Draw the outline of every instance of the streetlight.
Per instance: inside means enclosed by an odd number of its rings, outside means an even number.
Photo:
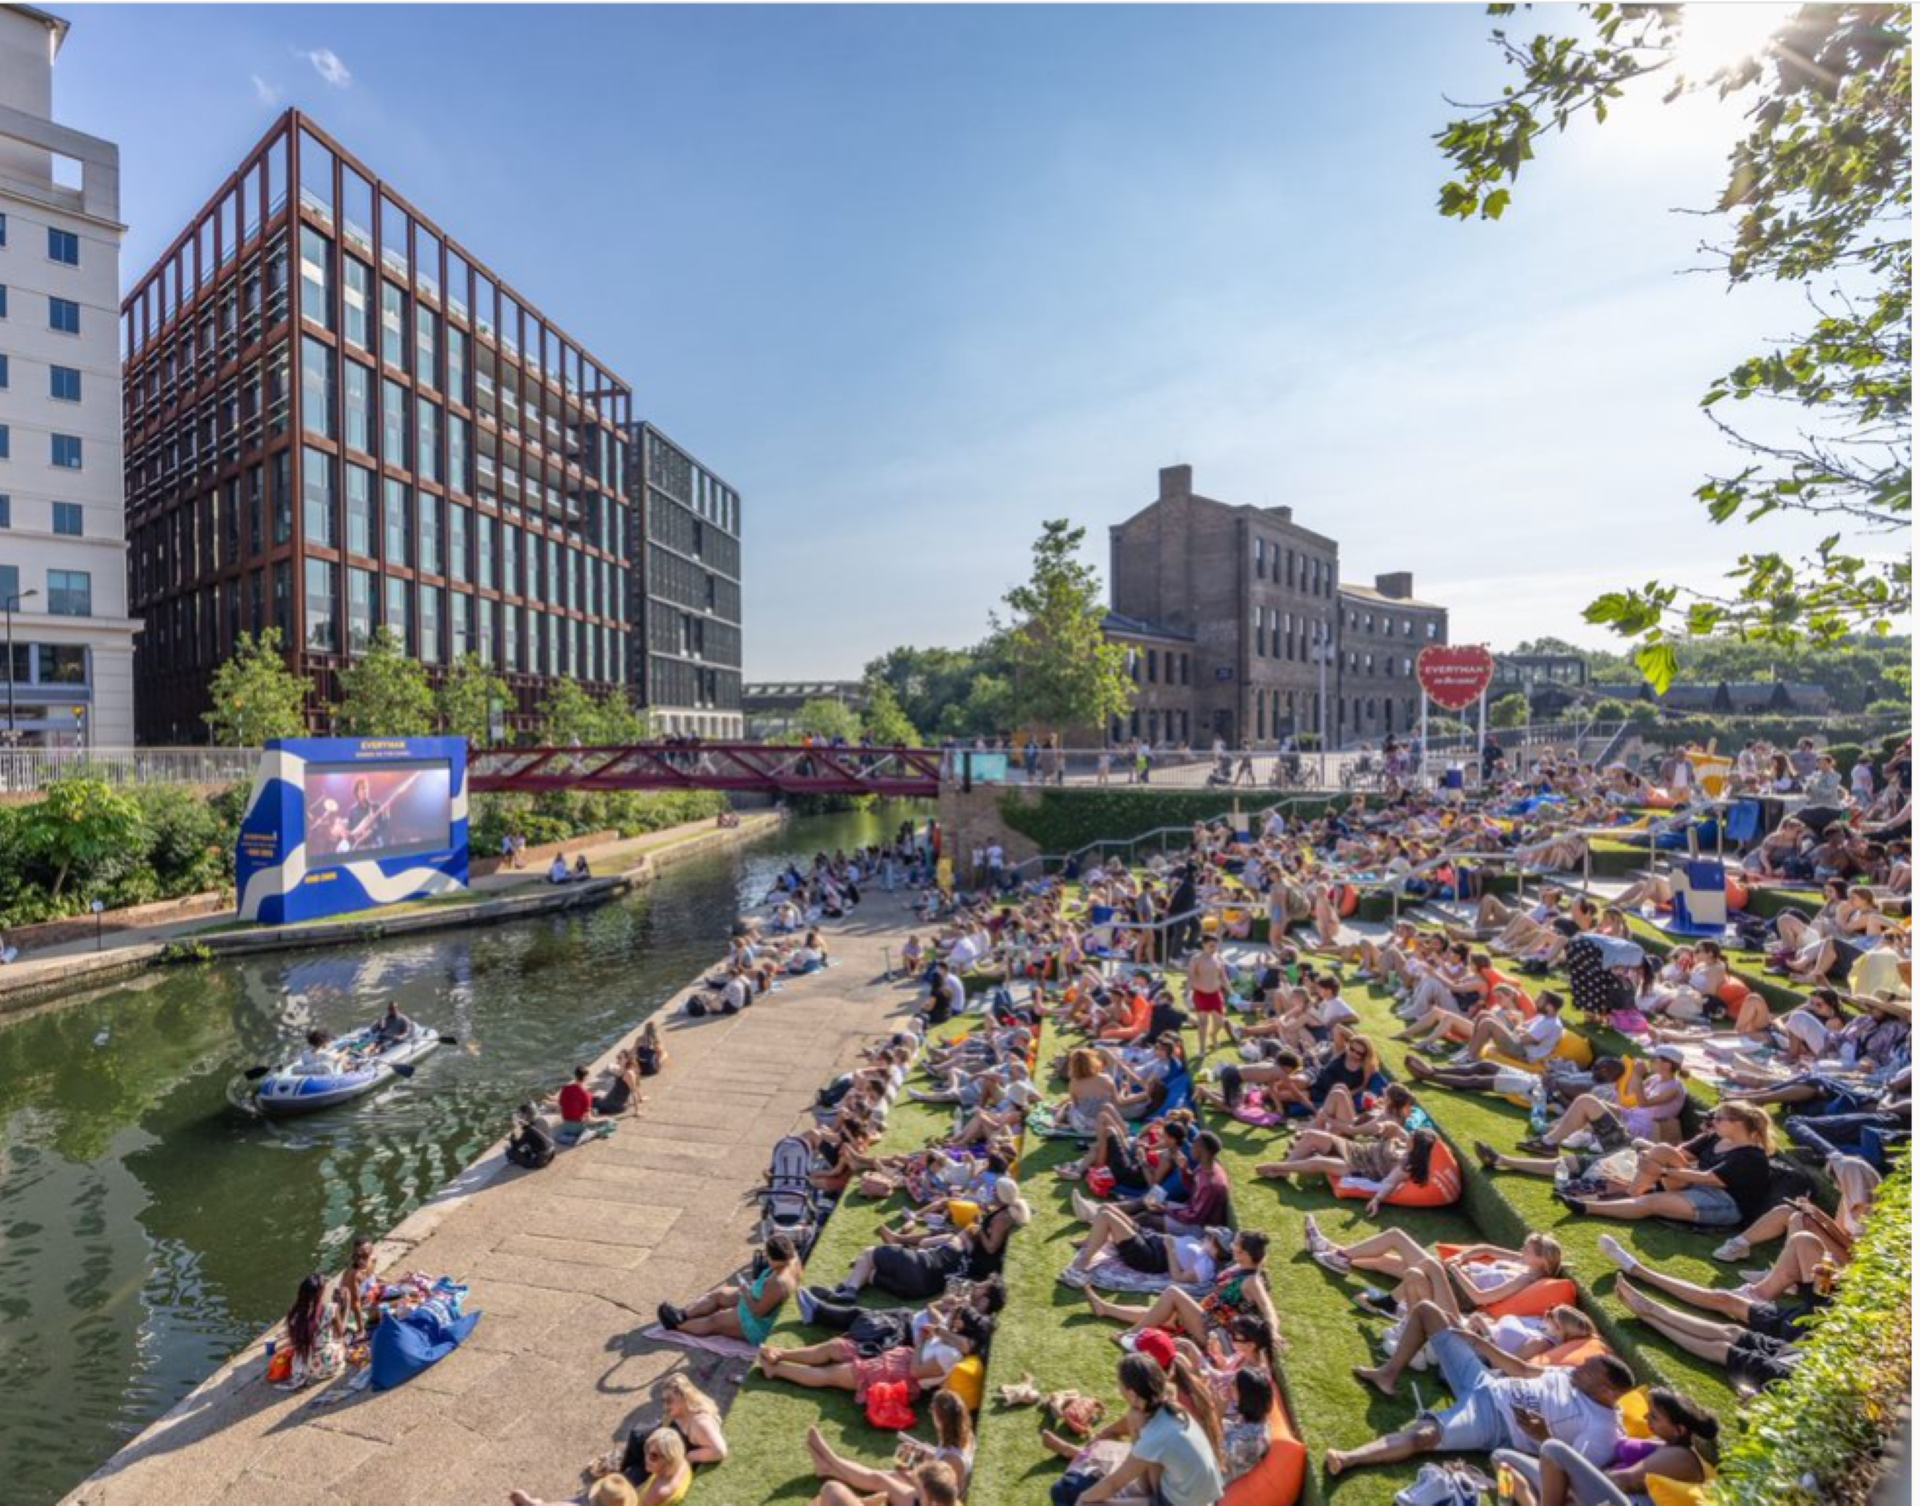
[[[14,686],[15,682],[15,665],[13,647],[12,614],[16,606],[39,595],[38,589],[5,595],[4,601],[7,684],[8,745],[15,745],[18,740]]]
[[[1327,789],[1327,754],[1329,710],[1327,695],[1327,665],[1334,656],[1334,647],[1331,632],[1323,618],[1318,625],[1323,635],[1313,646],[1312,656],[1318,665],[1319,685],[1318,705],[1319,735],[1318,733],[1320,789]]]

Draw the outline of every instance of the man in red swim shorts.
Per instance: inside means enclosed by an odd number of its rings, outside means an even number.
[[[1227,981],[1225,969],[1219,957],[1219,939],[1216,932],[1205,937],[1201,950],[1192,957],[1187,968],[1187,979],[1192,1007],[1196,1015],[1200,1056],[1206,1056],[1216,1034],[1226,1035],[1225,1000]]]

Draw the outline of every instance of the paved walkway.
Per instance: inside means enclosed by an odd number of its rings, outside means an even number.
[[[611,1138],[565,1152],[538,1174],[507,1169],[497,1148],[397,1229],[382,1248],[382,1267],[452,1274],[472,1286],[471,1305],[487,1314],[466,1346],[401,1389],[317,1406],[315,1393],[285,1395],[263,1385],[263,1346],[255,1342],[66,1498],[66,1506],[352,1506],[500,1502],[515,1485],[547,1499],[566,1499],[580,1488],[582,1467],[638,1421],[657,1418],[651,1390],[675,1369],[726,1399],[741,1365],[637,1339],[661,1300],[683,1300],[728,1276],[745,1257],[754,1214],[739,1198],[764,1172],[773,1142],[803,1122],[816,1090],[913,1000],[911,988],[882,980],[883,957],[903,939],[911,916],[901,901],[875,891],[851,920],[828,928],[833,968],[793,981],[735,1018],[673,1022],[667,1072],[647,1084],[648,1101]]]

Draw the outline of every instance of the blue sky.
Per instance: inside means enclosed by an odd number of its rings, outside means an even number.
[[[287,103],[300,105],[630,380],[643,412],[730,479],[745,496],[748,677],[848,676],[888,645],[972,642],[1046,516],[1074,517],[1104,564],[1107,527],[1151,500],[1159,465],[1192,463],[1199,489],[1228,501],[1293,506],[1301,522],[1339,538],[1347,579],[1410,567],[1421,595],[1453,607],[1455,639],[1504,645],[1545,632],[1603,643],[1578,617],[1595,590],[1665,572],[1707,585],[1743,549],[1804,536],[1711,528],[1689,495],[1703,471],[1730,458],[1693,403],[1713,375],[1801,318],[1796,297],[1684,274],[1710,224],[1672,211],[1711,203],[1737,116],[1702,100],[1664,109],[1651,96],[1549,146],[1501,225],[1460,226],[1433,211],[1444,166],[1430,138],[1455,98],[1488,98],[1501,76],[1477,5],[1259,8],[78,7],[55,87],[60,119],[122,143],[128,280],[145,268]]]

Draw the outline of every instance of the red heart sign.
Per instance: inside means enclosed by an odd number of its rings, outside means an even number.
[[[1484,646],[1429,646],[1419,653],[1416,664],[1417,678],[1427,696],[1438,706],[1451,711],[1463,710],[1476,702],[1492,682],[1495,666],[1493,657]]]

